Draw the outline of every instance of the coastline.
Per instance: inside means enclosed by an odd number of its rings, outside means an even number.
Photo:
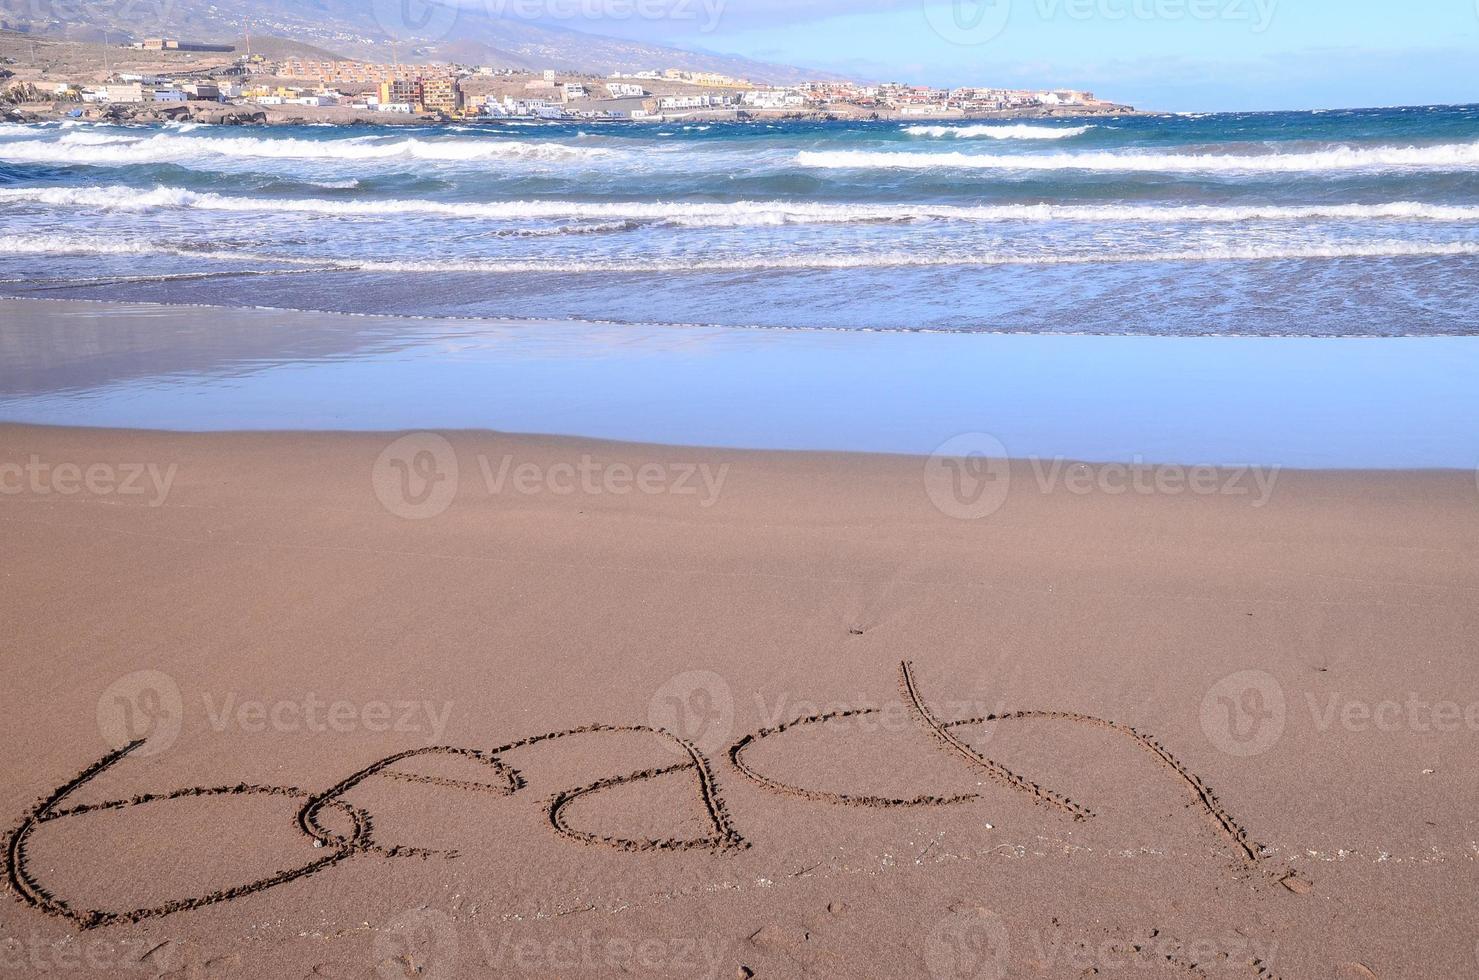
[[[177,433],[0,425],[0,472],[38,474],[0,502],[13,579],[0,620],[14,647],[3,797],[7,823],[127,738],[122,703],[175,714],[147,743],[74,791],[69,807],[198,786],[287,786],[300,796],[189,796],[50,820],[28,835],[28,867],[49,896],[110,914],[186,901],[166,914],[119,918],[85,933],[13,892],[0,906],[0,928],[44,960],[69,945],[159,970],[232,962],[241,973],[370,973],[394,966],[419,926],[417,956],[450,971],[562,972],[623,966],[671,976],[928,971],[964,937],[989,936],[1006,970],[1179,976],[1198,963],[1236,975],[1463,975],[1473,955],[1452,900],[1471,881],[1478,829],[1470,760],[1478,538],[1473,477],[1450,473],[1287,473],[1263,507],[1242,498],[1026,492],[980,521],[950,516],[933,503],[919,458],[698,449],[446,431],[460,473],[450,495],[402,494],[400,433]],[[706,761],[729,843],[667,849],[650,843],[709,834],[702,802],[681,771],[580,796],[553,827],[541,808],[564,789],[683,760],[649,735],[608,730],[498,752],[530,785],[511,794],[477,790],[493,776],[474,760],[418,755],[335,795],[372,817],[374,847],[266,887],[232,890],[320,857],[292,820],[298,803],[380,758],[437,745],[483,749],[591,724],[672,728],[689,735]],[[934,740],[909,691],[942,722],[1027,711],[1012,723],[944,728],[990,759],[1092,812],[1081,818],[1001,782]],[[1134,727],[1215,795],[1230,832],[1163,762],[1119,733],[1075,717]],[[766,728],[838,709],[877,712],[764,737],[731,763],[731,747]],[[1233,682],[1253,683],[1265,699],[1251,729],[1224,709]],[[959,795],[962,802],[891,806],[876,801]]]
[[[505,116],[453,118],[435,114],[402,114],[348,109],[339,107],[263,106],[248,102],[232,103],[192,102],[167,106],[116,104],[81,109],[73,102],[56,102],[0,107],[0,122],[22,123],[53,122],[76,118],[83,121],[156,124],[168,122],[192,122],[210,125],[261,125],[404,126],[498,124]],[[754,110],[655,114],[646,118],[623,120],[588,119],[577,116],[549,121],[581,124],[650,126],[682,121],[725,122],[782,122],[793,121],[876,122],[939,124],[987,121],[1098,118],[1156,116],[1156,112],[1125,107],[1098,110],[1080,107],[1070,109],[1030,108],[943,115],[906,115],[898,113],[853,113],[832,111]]]
[[[686,445],[930,454],[957,436],[975,434],[986,454],[1069,462],[1259,465],[1271,469],[1473,469],[1479,461],[1468,435],[1479,422],[1479,400],[1470,381],[1479,367],[1479,342],[1467,337],[1351,338],[845,331],[338,313],[112,300],[6,298],[0,309],[11,328],[0,339],[0,417],[16,421],[168,429],[492,429]]]

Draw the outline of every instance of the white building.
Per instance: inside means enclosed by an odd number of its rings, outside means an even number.
[[[636,98],[645,97],[647,93],[643,86],[629,83],[607,82],[605,86],[612,98]]]
[[[144,101],[143,85],[138,82],[134,82],[130,84],[118,84],[104,85],[98,90],[103,97],[101,101],[113,103],[138,103]]]
[[[743,100],[744,104],[762,109],[783,109],[804,106],[805,98],[799,93],[783,89],[761,89],[743,93]]]

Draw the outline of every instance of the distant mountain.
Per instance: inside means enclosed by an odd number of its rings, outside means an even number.
[[[29,0],[0,0],[0,27],[53,37],[89,41],[135,39],[165,35],[193,41],[230,42],[250,32],[265,47],[268,37],[282,38],[356,58],[375,61],[453,61],[516,68],[608,73],[672,67],[717,72],[758,81],[784,83],[829,76],[792,67],[601,36],[556,25],[490,16],[479,3],[467,8],[409,0],[237,0],[231,4],[202,0],[93,0],[63,9],[85,12],[85,19],[57,19],[54,6]]]

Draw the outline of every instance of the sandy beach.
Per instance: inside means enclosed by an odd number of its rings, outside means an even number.
[[[7,646],[3,786],[9,896],[0,906],[4,975],[236,977],[682,976],[1175,977],[1462,977],[1477,971],[1479,837],[1473,764],[1479,697],[1473,666],[1479,497],[1472,472],[1199,472],[881,456],[688,449],[488,433],[173,433],[0,425],[0,523],[6,566],[0,625]]]

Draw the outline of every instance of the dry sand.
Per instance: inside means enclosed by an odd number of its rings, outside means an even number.
[[[5,644],[3,795],[10,893],[0,907],[0,970],[9,975],[346,978],[495,976],[1460,977],[1479,975],[1479,828],[1475,749],[1479,741],[1479,496],[1472,473],[1283,473],[1262,507],[1257,494],[1042,492],[1029,463],[1014,463],[1003,507],[976,521],[950,516],[926,490],[961,472],[909,458],[715,451],[450,432],[456,479],[439,441],[367,434],[173,434],[0,425],[0,632]]]

